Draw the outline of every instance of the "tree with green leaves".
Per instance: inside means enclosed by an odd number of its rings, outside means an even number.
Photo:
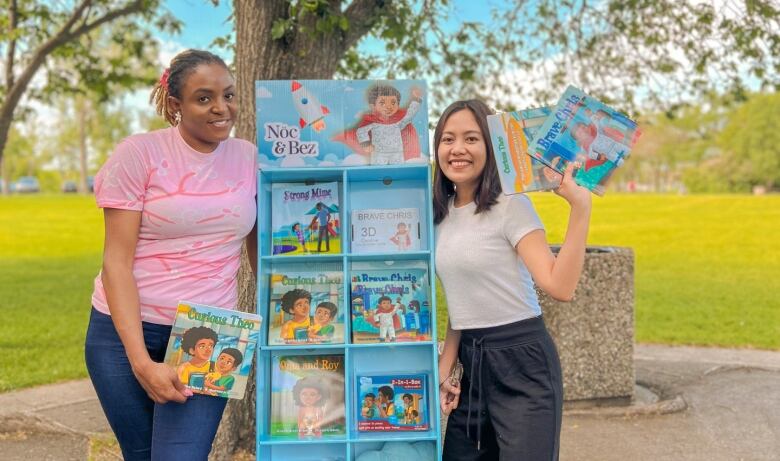
[[[42,149],[48,151],[60,170],[61,179],[75,179],[82,194],[88,192],[88,175],[105,162],[117,141],[131,135],[132,113],[119,101],[102,103],[91,93],[63,96],[58,99],[56,116],[59,121],[53,128]]]
[[[6,188],[9,188],[11,183],[20,176],[33,175],[42,163],[42,156],[37,152],[38,138],[37,133],[34,132],[34,124],[28,124],[31,126],[26,126],[22,132],[21,127],[14,126],[9,130],[8,141],[6,148],[6,155],[4,159],[4,165],[1,177]]]
[[[732,111],[724,128],[718,138],[718,144],[722,150],[722,158],[731,181],[732,188],[748,191],[758,185],[770,190],[780,187],[780,133],[777,129],[780,125],[780,93],[754,95],[746,102]]]
[[[773,0],[712,3],[672,0],[606,0],[598,3],[585,0],[521,0],[493,7],[489,23],[466,20],[453,25],[455,8],[450,0],[234,0],[235,42],[235,64],[240,108],[235,133],[245,139],[255,141],[254,81],[272,79],[328,79],[337,76],[360,78],[426,78],[430,83],[433,106],[438,108],[459,97],[482,97],[500,109],[517,108],[517,104],[553,103],[566,83],[573,83],[626,111],[648,102],[666,110],[683,101],[714,89],[743,94],[749,80],[765,88],[780,88],[780,10]],[[217,459],[227,459],[236,448],[254,451],[254,400],[251,386],[247,398],[229,407],[213,452]],[[245,261],[240,277],[240,306],[254,306],[254,284]],[[359,44],[368,38],[385,46],[379,54],[364,53]]]
[[[144,24],[153,24],[158,30],[175,31],[181,26],[176,19],[160,10],[160,0],[113,1],[109,0],[82,0],[75,2],[55,2],[4,0],[2,9],[7,13],[0,17],[0,52],[3,56],[3,75],[0,86],[0,165],[2,160],[12,122],[24,116],[27,111],[20,105],[35,100],[50,102],[52,96],[87,88],[104,101],[111,97],[118,88],[131,88],[139,84],[148,84],[153,77],[139,72],[156,60],[156,42],[149,27]],[[112,24],[116,26],[106,33],[105,27]]]

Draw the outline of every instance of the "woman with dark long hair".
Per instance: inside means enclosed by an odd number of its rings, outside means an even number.
[[[456,101],[444,111],[434,132],[435,176],[433,198],[436,229],[436,268],[446,296],[449,313],[449,324],[439,364],[441,405],[443,413],[449,413],[443,460],[557,460],[562,409],[562,380],[559,360],[555,346],[543,323],[534,284],[555,298],[561,300],[571,300],[582,270],[591,209],[591,196],[589,191],[575,184],[572,178],[574,164],[568,166],[561,184],[555,192],[569,203],[571,208],[565,240],[557,256],[550,250],[543,227],[529,199],[523,194],[508,196],[502,194],[486,120],[491,111],[481,100]],[[465,370],[460,385],[451,376],[457,358]]]

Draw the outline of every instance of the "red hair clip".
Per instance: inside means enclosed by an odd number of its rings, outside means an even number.
[[[168,91],[168,81],[170,73],[170,69],[166,68],[160,78],[159,82],[162,87],[167,91]]]

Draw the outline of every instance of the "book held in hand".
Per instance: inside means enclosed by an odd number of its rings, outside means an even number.
[[[400,374],[361,375],[357,376],[357,393],[358,401],[355,406],[357,413],[357,430],[363,432],[388,431],[424,431],[429,429],[428,412],[428,401],[425,374]]]
[[[351,214],[352,239],[351,244],[351,253],[387,253],[413,251],[420,250],[421,235],[420,214],[418,208],[397,208],[395,209],[367,209],[353,210]]]
[[[301,183],[273,183],[271,194],[272,232],[273,254],[291,255],[310,254],[335,254],[341,251],[340,238],[341,234],[339,214],[339,185],[336,181],[326,183],[315,183],[310,185]]]
[[[243,398],[252,361],[257,345],[262,318],[254,314],[193,303],[180,300],[174,321],[164,361],[175,369],[181,382],[195,393],[238,399]]]
[[[528,148],[529,144],[543,123],[552,112],[552,108],[546,107],[515,112],[502,113],[488,116],[487,121],[502,188],[505,195],[553,189],[559,186],[563,176],[539,160],[529,155]]]
[[[569,86],[530,144],[528,153],[562,174],[569,162],[580,161],[583,166],[575,172],[575,182],[599,195],[603,195],[606,183],[614,171],[624,163],[640,134],[637,124],[618,111],[587,95],[577,88]]]
[[[330,344],[344,343],[344,323],[345,315],[343,304],[344,281],[340,263],[296,264],[277,265],[270,276],[269,316],[267,322],[269,326],[268,343],[272,345]]]
[[[271,394],[270,435],[275,438],[312,439],[344,436],[346,432],[345,414],[344,355],[281,355],[273,357],[271,375]]]

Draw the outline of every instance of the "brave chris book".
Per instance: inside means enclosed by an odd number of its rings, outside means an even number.
[[[607,181],[616,169],[626,161],[630,154],[631,150],[641,133],[636,123],[621,113],[574,87],[569,86],[552,112],[536,134],[529,147],[529,154],[562,174],[569,162],[579,161],[583,166],[575,172],[575,182],[599,195],[603,195]]]

